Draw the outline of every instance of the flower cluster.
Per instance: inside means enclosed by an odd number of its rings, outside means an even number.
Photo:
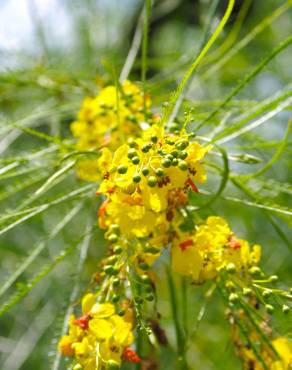
[[[117,148],[131,135],[137,137],[141,134],[144,122],[151,124],[157,119],[149,109],[151,104],[149,96],[144,96],[139,87],[129,81],[125,81],[120,85],[118,90],[115,86],[108,86],[102,89],[96,97],[86,97],[78,114],[77,120],[71,124],[71,130],[74,136],[77,140],[76,147],[80,152],[89,151],[98,151],[104,147],[108,147],[111,151]],[[100,180],[100,168],[97,161],[93,159],[83,159],[79,161],[77,169],[78,176],[82,179],[89,181],[96,181]]]
[[[69,327],[69,334],[62,337],[59,343],[59,351],[66,356],[75,356],[77,364],[73,369],[93,370],[103,368],[111,370],[120,368],[122,358],[132,362],[140,362],[140,359],[134,351],[129,347],[133,341],[131,316],[127,315],[121,316],[116,314],[114,305],[110,303],[96,303],[96,295],[89,293],[82,298],[82,317],[76,318],[73,314],[70,318]]]
[[[103,149],[100,159],[103,163],[103,180],[98,190],[98,194],[106,198],[99,212],[99,225],[108,230],[106,235],[110,243],[120,245],[123,249],[129,240],[138,239],[140,243],[144,244],[145,250],[156,247],[157,253],[163,247],[168,247],[173,227],[181,222],[180,209],[188,203],[188,193],[190,189],[198,192],[196,184],[205,182],[205,173],[202,161],[209,147],[204,147],[196,142],[190,142],[187,134],[183,130],[177,135],[168,133],[156,124],[144,131],[141,138],[131,139],[117,149],[113,156],[107,148]],[[120,235],[115,234],[111,229],[112,225],[118,225]]]
[[[196,230],[190,233],[180,232],[176,234],[173,240],[172,257],[172,264],[173,270],[183,275],[191,276],[195,281],[202,282],[206,280],[216,278],[220,272],[226,270],[240,273],[243,277],[249,274],[259,262],[261,253],[261,246],[255,245],[251,248],[248,242],[237,238],[230,228],[226,220],[220,217],[211,216],[204,222],[197,226]]]
[[[267,370],[287,370],[291,359],[291,346],[285,338],[271,338],[271,347],[266,347],[267,340],[257,323],[258,310],[260,305],[265,307],[265,314],[271,314],[276,306],[280,304],[284,313],[288,313],[289,307],[281,301],[291,297],[286,291],[272,287],[278,277],[265,275],[260,268],[261,247],[257,245],[250,246],[248,242],[237,237],[223,218],[211,215],[203,222],[196,213],[196,223],[191,212],[189,194],[199,193],[198,186],[206,181],[203,159],[211,147],[192,140],[192,136],[175,124],[175,130],[168,130],[161,125],[150,111],[150,98],[143,96],[138,87],[126,80],[119,88],[109,86],[103,89],[97,97],[85,99],[77,121],[72,124],[72,131],[77,140],[78,151],[96,151],[98,159],[80,160],[77,171],[80,178],[91,181],[99,181],[97,195],[103,200],[98,212],[99,224],[109,245],[107,254],[94,277],[95,288],[94,293],[85,294],[82,301],[82,313],[80,317],[70,316],[69,333],[60,340],[59,349],[64,355],[74,356],[76,363],[74,370],[102,370],[119,369],[123,361],[140,362],[141,359],[131,346],[134,342],[134,331],[143,329],[149,334],[149,327],[143,317],[143,309],[156,300],[152,266],[165,248],[170,251],[172,270],[181,275],[189,277],[190,281],[200,284],[212,279],[230,310],[231,323],[235,328],[234,342],[246,369]],[[241,335],[236,335],[241,321],[246,321],[243,327],[250,326],[250,334],[256,328],[255,340],[259,343],[255,349],[243,343]],[[245,339],[252,344],[253,339],[247,335]],[[271,298],[275,298],[275,304],[270,303]],[[190,225],[186,222],[191,217]]]

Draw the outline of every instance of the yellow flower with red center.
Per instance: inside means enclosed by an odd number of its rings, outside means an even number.
[[[247,241],[237,239],[229,227],[228,223],[224,219],[220,217],[211,216],[192,233],[184,233],[178,230],[173,241],[172,254],[172,266],[174,271],[184,275],[190,276],[197,281],[202,281],[216,277],[222,268],[226,268],[229,264],[233,264],[236,268],[245,270],[258,263],[260,259],[260,255],[261,249],[259,245],[255,245],[251,249]]]
[[[108,225],[115,223],[119,225],[123,234],[128,236],[143,237],[149,236],[158,227],[164,224],[167,230],[176,210],[187,202],[187,194],[189,189],[197,190],[195,183],[206,181],[202,161],[210,146],[203,147],[196,142],[189,142],[187,134],[183,131],[178,135],[167,134],[158,126],[154,125],[144,132],[142,137],[132,141],[128,144],[124,144],[117,149],[112,157],[112,161],[108,161],[108,166],[104,166],[103,176],[104,178],[98,190],[98,194],[102,194],[108,198],[108,202],[104,214],[105,219],[100,220],[102,225]],[[106,157],[109,153],[105,150],[100,158]]]
[[[82,366],[84,370],[95,370],[99,369],[111,362],[120,367],[124,351],[127,350],[134,340],[132,332],[132,323],[128,321],[123,317],[116,314],[114,305],[110,303],[96,303],[96,295],[90,293],[84,296],[82,302],[82,316],[76,319],[74,315],[71,316],[69,324],[69,334],[62,337],[59,343],[59,351],[66,356],[75,356],[78,363]]]

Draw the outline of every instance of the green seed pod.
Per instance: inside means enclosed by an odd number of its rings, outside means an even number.
[[[164,170],[161,168],[157,168],[155,171],[156,175],[160,177],[164,175]]]
[[[134,156],[132,159],[132,163],[136,165],[140,163],[140,158],[138,156]]]
[[[112,243],[114,243],[118,241],[118,235],[116,234],[110,234],[108,237],[108,241]]]
[[[186,171],[188,169],[188,165],[186,161],[182,160],[179,160],[178,163],[179,170],[180,168],[182,171]]]
[[[123,249],[122,248],[121,246],[117,245],[116,245],[113,250],[114,254],[121,254]]]
[[[120,174],[125,174],[127,172],[128,168],[124,165],[119,165],[117,168],[117,172]]]
[[[150,171],[148,167],[144,167],[142,170],[142,174],[145,176],[147,176],[148,175]]]
[[[148,182],[147,182],[150,187],[155,187],[157,183],[157,180],[155,176],[151,176],[148,178]]]
[[[141,180],[141,176],[140,175],[136,173],[135,175],[134,173],[133,180],[135,183],[139,183]]]
[[[268,313],[271,314],[274,312],[274,306],[270,305],[272,304],[268,304],[264,306],[266,307],[265,308]]]

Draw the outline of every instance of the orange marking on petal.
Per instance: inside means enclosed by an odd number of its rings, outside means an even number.
[[[193,241],[194,240],[190,239],[188,240],[187,240],[179,244],[179,248],[180,247],[182,251],[184,251],[188,248],[193,245]]]
[[[90,317],[90,315],[88,314],[86,314],[77,319],[75,319],[73,323],[81,328],[81,329],[86,330],[88,329],[88,324]]]
[[[229,238],[229,244],[230,248],[235,249],[233,250],[237,250],[241,248],[241,244],[239,240],[233,235],[232,234]]]
[[[129,348],[125,348],[124,353],[123,351],[123,356],[126,361],[134,363],[140,363],[141,361],[141,359],[133,349]]]

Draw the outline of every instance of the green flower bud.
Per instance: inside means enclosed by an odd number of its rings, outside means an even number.
[[[168,159],[166,158],[162,160],[162,163],[163,167],[167,168],[171,166],[171,161]]]
[[[122,248],[121,246],[117,245],[116,245],[113,250],[114,253],[117,254],[121,254],[123,249]]]
[[[183,160],[187,158],[188,154],[186,151],[181,151],[179,154],[179,158]]]
[[[120,299],[120,295],[116,294],[114,294],[112,298],[112,302],[115,303],[117,303]]]
[[[140,276],[140,280],[144,283],[150,283],[151,281],[150,277],[147,275],[145,274]]]
[[[148,144],[144,144],[141,149],[143,153],[145,153],[149,152],[150,149]]]
[[[290,310],[290,307],[289,306],[284,304],[282,307],[282,311],[284,314],[288,314]]]
[[[155,187],[157,183],[157,180],[155,176],[151,176],[148,178],[148,182],[147,182],[150,187]]]
[[[262,292],[262,296],[265,298],[267,298],[271,296],[272,292],[270,289],[267,289]]]
[[[139,264],[139,268],[142,270],[148,270],[150,268],[149,264],[145,263],[147,262],[143,262]]]
[[[153,289],[151,285],[147,285],[145,288],[145,291],[148,293],[152,293]]]
[[[113,360],[109,360],[107,363],[107,370],[119,370],[120,368],[119,364],[115,361]]]
[[[138,156],[134,156],[132,159],[132,163],[136,165],[140,163],[140,158]]]
[[[261,272],[261,270],[258,266],[254,266],[250,268],[249,271],[251,275],[259,275]]]
[[[235,293],[231,293],[229,296],[229,300],[231,303],[235,303],[238,302],[239,298],[237,294]]]
[[[161,168],[157,168],[155,171],[156,175],[160,177],[164,175],[164,170]]]
[[[188,169],[188,165],[186,161],[183,160],[179,160],[178,162],[178,166],[182,171],[186,171]]]
[[[270,305],[272,304],[268,304],[264,306],[266,307],[265,308],[268,313],[271,314],[274,312],[274,306]]]
[[[83,368],[80,364],[76,364],[73,368],[73,370],[82,370]]]
[[[105,265],[103,269],[106,274],[110,274],[111,275],[114,269],[112,265]]]
[[[278,280],[278,276],[276,275],[272,275],[271,277],[270,275],[269,281],[272,282],[277,282]]]
[[[178,164],[178,159],[176,158],[174,158],[172,162],[172,166],[177,166]]]
[[[127,172],[128,168],[124,165],[119,165],[117,168],[117,172],[120,174],[125,174]]]
[[[134,173],[133,180],[135,183],[139,183],[141,180],[141,176],[140,175],[136,173],[135,175]]]
[[[236,271],[236,267],[234,263],[229,263],[226,268],[227,272],[230,273],[235,273]]]
[[[173,150],[172,149],[171,154],[174,158],[177,158],[179,154],[179,151],[177,150]]]
[[[110,234],[108,237],[108,241],[112,243],[114,243],[118,241],[118,235],[116,234]]]
[[[131,148],[129,149],[127,155],[129,159],[130,157],[130,159],[138,155],[137,154],[137,153],[135,149],[133,148]]]
[[[142,174],[145,176],[147,176],[148,175],[150,171],[148,167],[144,167],[142,170]]]
[[[252,289],[248,288],[244,288],[243,291],[243,295],[246,296],[250,296],[252,293]]]
[[[113,264],[117,262],[118,258],[116,255],[111,255],[113,256],[108,257],[107,261],[109,262],[107,263]]]
[[[151,140],[153,143],[157,143],[158,139],[157,136],[153,135],[152,137],[151,135]]]
[[[114,278],[112,283],[114,287],[118,287],[120,284],[120,279],[118,278]]]
[[[137,296],[134,298],[137,304],[142,304],[143,303],[143,299],[139,296]]]
[[[147,294],[145,298],[146,298],[147,301],[153,301],[154,299],[154,295],[152,294]]]

